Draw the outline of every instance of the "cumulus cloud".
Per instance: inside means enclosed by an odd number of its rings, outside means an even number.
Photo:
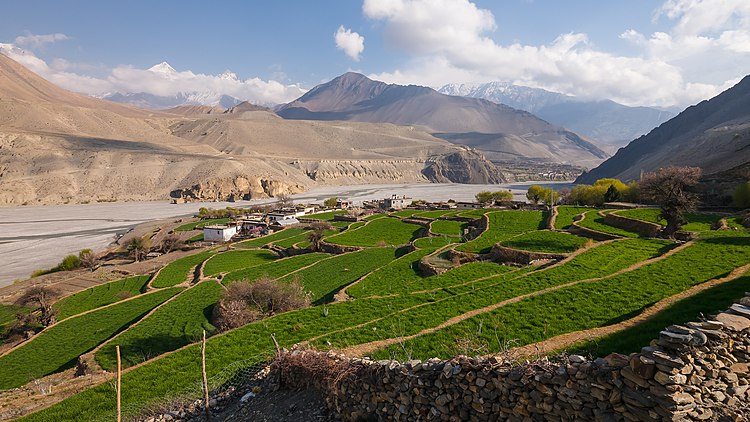
[[[356,32],[351,31],[351,29],[346,29],[342,24],[334,34],[335,43],[337,48],[343,51],[348,56],[354,60],[359,62],[360,55],[364,50],[364,37]]]
[[[58,41],[68,40],[69,38],[67,35],[60,33],[37,35],[30,33],[20,36],[16,37],[13,44],[20,46],[30,48],[37,48],[45,44],[52,43]]]
[[[489,80],[500,80],[567,93],[586,98],[609,98],[626,104],[668,106],[689,104],[714,95],[738,80],[750,66],[750,36],[750,3],[743,0],[667,0],[655,13],[655,19],[667,19],[675,23],[669,32],[657,32],[648,36],[631,29],[621,34],[621,38],[639,47],[641,53],[633,56],[616,55],[596,48],[584,33],[566,33],[543,45],[499,44],[490,37],[498,29],[493,14],[468,0],[364,0],[363,13],[367,17],[384,23],[383,30],[386,42],[412,54],[412,60],[400,69],[371,76],[390,82],[427,84],[434,86],[452,82],[485,82]]]
[[[166,63],[162,63],[147,69],[141,69],[130,66],[120,66],[107,70],[103,77],[95,77],[71,71],[90,68],[90,66],[75,64],[57,58],[49,64],[29,51],[12,44],[0,44],[0,52],[17,61],[41,76],[62,87],[73,91],[96,96],[102,96],[113,93],[138,93],[142,92],[162,96],[174,96],[180,94],[186,94],[209,105],[218,101],[223,94],[258,104],[271,105],[288,102],[302,95],[306,90],[295,84],[288,85],[277,81],[254,78],[242,79],[230,71],[217,75],[195,73],[189,70],[177,71]]]

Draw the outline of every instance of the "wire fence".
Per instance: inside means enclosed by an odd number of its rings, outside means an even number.
[[[196,371],[196,381],[177,391],[172,391],[159,398],[150,399],[146,402],[127,403],[122,406],[122,421],[134,421],[148,418],[150,416],[180,409],[198,400],[202,401],[203,393],[203,387],[200,375],[200,367]],[[238,389],[257,378],[268,364],[268,355],[264,354],[233,362],[223,368],[208,379],[208,385],[211,397],[215,397],[233,389]],[[115,421],[117,416],[115,407],[92,421],[97,422],[108,422]],[[116,394],[116,386],[114,378],[107,382],[113,396]],[[128,386],[123,385],[123,394],[127,394],[126,390]]]

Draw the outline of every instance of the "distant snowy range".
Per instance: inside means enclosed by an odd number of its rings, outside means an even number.
[[[529,112],[549,122],[566,128],[598,142],[600,146],[612,152],[638,137],[645,134],[676,115],[675,111],[644,107],[630,107],[608,100],[593,101],[579,99],[575,97],[542,89],[526,87],[504,82],[490,82],[481,84],[447,84],[437,90],[444,94],[484,99]]]

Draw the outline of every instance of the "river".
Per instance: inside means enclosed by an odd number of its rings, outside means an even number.
[[[247,201],[171,204],[166,201],[106,203],[66,205],[30,206],[0,208],[0,260],[3,270],[0,274],[0,287],[10,284],[15,280],[27,278],[34,270],[53,267],[65,256],[87,248],[101,250],[114,241],[116,236],[143,222],[194,215],[200,207],[223,208],[227,206],[238,207],[272,203],[273,199]],[[393,194],[431,201],[471,201],[478,191],[510,189],[517,200],[525,200],[525,192],[532,183],[515,183],[498,185],[430,184],[357,185],[320,187],[292,197],[297,203],[318,202],[333,196],[359,203],[365,200],[383,199]],[[572,186],[566,182],[541,184],[560,188]]]

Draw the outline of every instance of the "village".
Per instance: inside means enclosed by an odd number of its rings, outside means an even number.
[[[317,220],[308,217],[312,215],[327,212],[334,212],[333,221],[357,222],[375,213],[399,211],[407,208],[426,211],[437,210],[468,210],[485,208],[489,206],[510,209],[517,209],[529,207],[529,203],[518,201],[496,201],[492,204],[477,202],[458,202],[450,200],[446,202],[429,202],[395,194],[381,200],[365,201],[356,205],[352,202],[331,197],[325,204],[296,204],[280,203],[270,211],[264,212],[252,212],[241,215],[224,224],[210,224],[203,227],[203,242],[221,243],[262,236],[295,225],[310,223]]]

